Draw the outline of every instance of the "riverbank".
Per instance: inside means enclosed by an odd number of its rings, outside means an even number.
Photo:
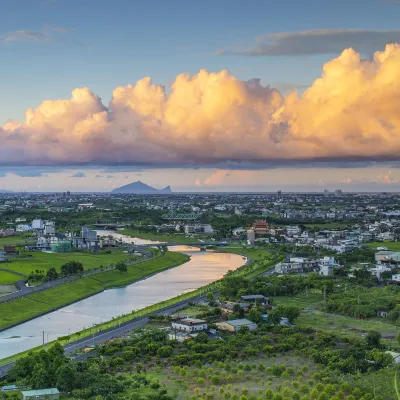
[[[157,273],[180,265],[188,261],[189,257],[185,254],[173,252],[166,252],[163,256],[129,266],[127,272],[121,273],[115,270],[102,272],[93,276],[89,276],[73,282],[51,289],[33,294],[24,298],[0,304],[0,331],[4,330],[28,321],[32,319],[56,310],[114,287],[123,287],[153,275]]]
[[[169,242],[180,243],[184,244],[196,242],[199,239],[209,239],[210,237],[206,235],[197,235],[193,238],[194,237],[185,237],[185,234],[160,234],[145,232],[141,232],[137,230],[131,229],[120,230],[115,232],[132,237],[148,240],[168,243]]]

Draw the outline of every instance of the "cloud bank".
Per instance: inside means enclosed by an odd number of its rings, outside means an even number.
[[[348,48],[352,48],[361,53],[369,55],[378,48],[383,48],[388,43],[396,43],[400,41],[400,30],[368,30],[346,29],[323,29],[298,32],[285,32],[266,35],[258,37],[255,43],[236,44],[231,48],[217,51],[217,55],[269,56],[300,56],[309,55],[338,54]]]
[[[168,95],[163,86],[154,84],[148,76],[135,84],[116,88],[109,106],[104,105],[99,97],[86,88],[75,89],[68,100],[47,100],[35,109],[27,109],[24,122],[8,121],[0,130],[0,165],[147,165],[160,166],[195,165],[221,165],[228,162],[278,163],[282,162],[341,161],[400,159],[400,45],[389,44],[384,51],[376,52],[371,60],[362,60],[359,54],[351,49],[344,50],[341,55],[324,65],[322,75],[300,97],[296,92],[285,96],[275,89],[261,84],[260,80],[241,81],[224,70],[217,73],[210,73],[204,70],[195,75],[182,74],[177,77]]]

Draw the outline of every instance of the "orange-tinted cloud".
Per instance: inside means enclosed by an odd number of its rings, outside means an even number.
[[[398,159],[400,152],[400,45],[388,45],[384,51],[375,53],[373,60],[362,60],[354,50],[349,49],[323,66],[323,73],[301,97],[296,93],[285,96],[269,86],[263,87],[258,79],[245,82],[234,77],[227,71],[212,73],[202,70],[196,75],[180,74],[173,83],[171,93],[167,95],[163,86],[153,84],[150,78],[145,78],[132,85],[115,88],[109,107],[104,106],[100,99],[87,88],[75,89],[70,100],[44,101],[38,108],[26,110],[24,122],[10,121],[0,129],[0,162],[4,164],[69,164],[88,163],[105,165],[119,163],[165,165],[190,164],[216,164],[226,161],[249,161],[270,162],[276,160],[348,159]]]

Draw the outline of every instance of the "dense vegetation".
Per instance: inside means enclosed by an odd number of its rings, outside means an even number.
[[[254,333],[243,329],[239,334],[223,336],[223,340],[209,339],[205,333],[198,334],[194,339],[183,342],[167,341],[164,330],[150,330],[133,334],[128,338],[113,340],[96,348],[96,356],[85,361],[74,363],[64,356],[60,346],[56,345],[47,352],[43,351],[32,353],[18,361],[9,374],[8,381],[31,387],[58,386],[62,391],[71,392],[70,399],[162,399],[177,398],[180,393],[185,393],[185,399],[235,399],[239,400],[262,399],[280,400],[284,399],[367,400],[373,398],[373,394],[365,390],[364,385],[356,388],[350,383],[353,375],[369,374],[385,369],[394,375],[391,357],[385,353],[378,333],[371,332],[365,339],[351,340],[310,329],[292,328],[262,324]],[[380,388],[374,399],[392,399],[394,395],[392,384]],[[169,391],[169,396],[166,392],[164,383]]]

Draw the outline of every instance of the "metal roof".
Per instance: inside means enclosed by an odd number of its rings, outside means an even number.
[[[54,394],[58,394],[60,393],[57,388],[50,388],[46,389],[43,389],[26,391],[22,391],[22,395],[25,396],[34,396],[45,395]]]
[[[235,320],[225,321],[229,324],[236,327],[239,326],[245,326],[249,325],[254,324],[253,322],[247,319],[239,319]]]

